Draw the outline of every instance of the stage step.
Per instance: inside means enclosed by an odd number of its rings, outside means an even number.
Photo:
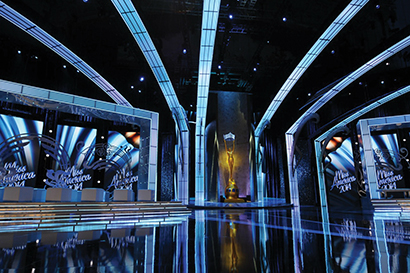
[[[58,202],[36,203],[1,203],[0,210],[0,232],[9,232],[13,230],[17,231],[22,229],[37,230],[61,230],[68,231],[91,230],[95,228],[108,228],[115,225],[137,226],[148,225],[162,225],[177,221],[185,220],[191,214],[191,210],[179,202],[80,202],[76,203],[70,202],[64,203]]]

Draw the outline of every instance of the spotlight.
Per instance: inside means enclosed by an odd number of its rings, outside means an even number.
[[[255,67],[254,66],[253,71],[257,71],[257,68]]]
[[[221,65],[218,65],[218,69],[221,69]]]
[[[134,86],[132,85],[129,87],[132,89],[134,89]]]
[[[186,55],[187,51],[184,47],[183,52],[184,55],[185,53]]]
[[[335,54],[335,50],[331,50],[331,54]]]
[[[140,77],[140,82],[142,82],[146,79],[143,77],[144,76]]]
[[[21,54],[21,51],[19,50],[16,52],[19,54]]]
[[[229,16],[229,19],[233,19],[233,15],[231,13]]]
[[[283,22],[286,22],[287,20],[286,16],[285,18],[284,16],[282,19]]]
[[[63,68],[66,69],[66,65],[63,65]]]
[[[376,6],[376,9],[379,9],[380,7],[380,5],[378,3]]]

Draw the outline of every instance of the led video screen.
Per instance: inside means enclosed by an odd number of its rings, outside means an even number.
[[[108,151],[106,160],[111,163],[112,167],[106,170],[104,180],[107,189],[113,188],[122,189],[132,189],[132,184],[137,182],[138,167],[139,161],[139,152],[140,136],[139,132],[127,132],[109,131],[108,134],[107,144],[109,152]]]
[[[372,146],[374,157],[378,185],[378,189],[390,189],[401,188],[405,187],[405,183],[403,175],[403,167],[400,161],[400,154],[398,144],[397,136],[395,133],[389,134],[371,135]]]
[[[351,140],[348,138],[343,140],[337,144],[335,150],[327,154],[325,161],[325,173],[328,196],[328,203],[330,208],[351,209],[360,209],[360,197],[358,193],[358,182],[355,173],[355,168]]]
[[[40,150],[40,141],[39,137],[42,133],[43,129],[43,122],[35,120],[0,114],[0,186],[35,186]]]

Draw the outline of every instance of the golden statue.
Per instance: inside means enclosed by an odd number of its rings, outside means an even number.
[[[233,152],[234,154],[235,144],[235,136],[234,134],[230,132],[230,133],[223,135],[227,157],[227,162],[229,169],[229,180],[228,184],[225,189],[225,198],[226,196],[225,202],[243,202],[243,199],[238,199],[239,195],[239,190],[234,179],[233,179],[234,157]],[[229,145],[228,146],[227,142],[231,142],[233,144]]]
[[[227,146],[226,139],[224,138],[225,148],[227,156],[227,160],[229,169],[229,180],[232,180],[233,178],[233,173],[234,159],[233,152],[234,154],[235,144],[235,139],[233,136],[232,147],[233,148],[227,148]],[[225,137],[226,135],[223,136]]]

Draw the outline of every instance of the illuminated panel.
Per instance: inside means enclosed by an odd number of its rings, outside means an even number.
[[[188,131],[188,123],[185,112],[179,103],[178,99],[168,75],[160,57],[141,19],[134,6],[130,0],[112,0],[112,2],[121,16],[140,48],[152,70],[163,93],[168,105],[175,116],[179,127],[183,131]]]
[[[203,5],[202,24],[199,64],[198,80],[197,101],[197,107],[195,153],[195,161],[196,171],[195,186],[196,190],[195,195],[195,202],[199,205],[204,203],[204,193],[205,173],[204,169],[205,147],[204,143],[205,139],[205,133],[206,117],[210,78],[215,39],[220,6],[220,0],[213,1],[209,0],[205,0]]]
[[[117,103],[121,105],[132,106],[113,86],[86,63],[62,44],[50,35],[35,24],[2,2],[0,0],[0,16],[1,16],[15,25],[45,45],[75,67],[85,75],[104,91]]]
[[[353,0],[346,7],[325,31],[308,52],[300,62],[285,82],[271,103],[255,130],[255,136],[259,137],[262,132],[273,116],[280,105],[296,83],[303,74],[316,58],[329,43],[342,29],[360,10],[369,0]]]

